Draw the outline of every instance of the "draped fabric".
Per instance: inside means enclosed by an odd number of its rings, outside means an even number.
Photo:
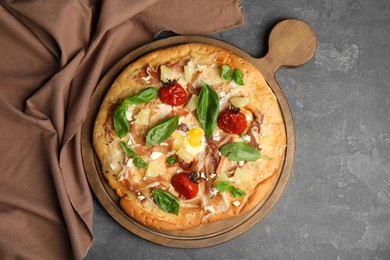
[[[90,98],[99,80],[110,67],[133,49],[151,41],[161,31],[170,30],[180,34],[207,34],[242,24],[244,20],[239,0],[138,0],[109,0],[105,1],[61,0],[37,0],[33,1],[0,1],[0,141],[0,259],[82,259],[93,242],[92,229],[92,197],[83,167],[80,144],[81,127],[88,110]]]

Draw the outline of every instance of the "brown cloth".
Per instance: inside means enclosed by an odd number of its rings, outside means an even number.
[[[1,118],[0,133],[0,259],[79,259],[85,256],[92,243],[92,197],[83,167],[80,144],[81,127],[88,110],[90,98],[99,80],[115,62],[135,48],[152,40],[154,36],[163,30],[170,30],[180,34],[206,34],[242,24],[244,20],[239,0],[138,0],[105,0],[101,1],[63,0],[39,0],[35,1],[0,1],[0,114]]]

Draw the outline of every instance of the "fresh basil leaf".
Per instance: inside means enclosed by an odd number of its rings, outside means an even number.
[[[149,146],[157,145],[163,142],[171,136],[178,126],[179,120],[179,116],[174,116],[172,117],[164,120],[148,131],[146,138],[146,145]]]
[[[230,68],[230,67],[226,65],[222,65],[221,70],[221,78],[225,80],[232,80],[233,76],[233,72]]]
[[[140,156],[135,156],[133,159],[133,163],[136,167],[141,168],[147,168],[148,165],[147,164]]]
[[[154,199],[154,200],[159,207],[161,209],[165,212],[167,212],[173,214],[178,215],[179,210],[180,206],[180,202],[179,202],[178,198],[163,190],[155,189],[153,189],[152,192]]]
[[[205,83],[203,83],[202,88],[200,92],[197,104],[197,112],[198,118],[204,130],[206,138],[210,137],[213,133],[216,126],[219,112],[219,97],[217,93],[209,86]]]
[[[236,83],[240,85],[244,85],[243,76],[244,76],[243,72],[239,69],[235,69],[233,72],[233,77]]]
[[[152,100],[157,97],[158,93],[158,92],[157,88],[153,87],[149,87],[132,96],[128,97],[124,100],[125,103],[130,104],[141,104],[146,103]]]
[[[167,160],[168,164],[172,165],[177,163],[177,159],[173,156],[172,155],[168,157]]]
[[[230,189],[232,185],[231,184],[229,181],[222,181],[219,183],[218,184],[216,188],[219,192],[224,192]]]
[[[128,133],[130,126],[126,116],[126,111],[128,107],[128,104],[124,103],[123,103],[115,109],[113,117],[114,125],[114,127],[116,131],[119,138],[121,138],[125,136]]]
[[[261,158],[262,158],[262,156],[258,150],[254,147],[246,143],[242,142],[231,142],[233,143],[226,144],[221,147],[220,147],[219,151],[224,155],[228,157],[231,161],[255,161]]]
[[[134,150],[123,141],[120,141],[119,143],[123,151],[127,154],[132,158],[132,157],[136,156],[136,154]]]
[[[127,154],[132,158],[133,158],[133,163],[136,167],[141,168],[147,168],[148,165],[147,164],[141,157],[136,154],[134,150],[123,141],[120,141],[119,143],[123,151]]]
[[[153,87],[149,87],[132,96],[128,97],[127,98],[123,100],[122,104],[120,105],[115,109],[113,119],[114,123],[114,127],[116,131],[119,138],[121,138],[125,136],[128,132],[130,128],[130,126],[126,116],[126,110],[128,109],[128,105],[131,104],[140,104],[145,103],[154,99],[158,95],[158,91],[157,88]]]
[[[234,186],[231,186],[230,189],[229,189],[233,196],[237,198],[243,197],[247,194],[244,191]]]
[[[234,79],[235,82],[240,85],[244,85],[244,83],[243,79],[244,75],[242,71],[241,70],[237,68],[232,71],[230,67],[228,65],[224,64],[221,68],[221,78],[225,80],[230,80]]]
[[[200,122],[203,128],[205,128],[204,125],[206,125],[207,117],[207,111],[209,104],[209,91],[206,85],[202,85],[202,88],[198,97],[197,106],[197,114]]]
[[[230,191],[234,197],[239,198],[245,196],[246,194],[244,191],[234,186],[228,181],[222,181],[217,185],[216,189],[220,192]]]

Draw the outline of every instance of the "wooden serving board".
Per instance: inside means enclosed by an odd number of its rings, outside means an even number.
[[[305,23],[299,20],[289,19],[281,22],[274,27],[269,37],[269,51],[265,57],[258,59],[252,57],[236,47],[224,42],[211,38],[196,36],[177,36],[153,42],[135,50],[123,58],[106,74],[97,87],[90,102],[90,109],[82,129],[82,150],[83,162],[89,183],[97,198],[109,214],[124,227],[133,233],[152,242],[167,246],[185,248],[197,248],[209,246],[225,242],[238,236],[259,222],[273,207],[283,192],[293,168],[295,149],[295,133],[292,115],[287,101],[281,89],[275,79],[275,72],[281,67],[293,67],[303,65],[312,58],[316,49],[316,37],[312,29]],[[287,147],[282,167],[278,175],[274,175],[262,183],[263,199],[255,208],[241,216],[204,225],[186,231],[161,231],[140,224],[127,215],[120,207],[118,198],[113,190],[108,185],[101,171],[100,163],[94,151],[92,137],[94,122],[101,103],[107,91],[119,73],[129,64],[145,54],[158,49],[185,43],[193,43],[195,42],[218,46],[230,50],[253,64],[262,73],[278,100],[285,122],[287,138]]]

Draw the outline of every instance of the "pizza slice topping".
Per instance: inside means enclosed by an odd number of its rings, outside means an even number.
[[[222,146],[219,150],[222,154],[226,156],[229,160],[234,161],[255,161],[263,157],[258,149],[244,142],[231,142],[233,143],[226,144]]]
[[[245,196],[246,194],[244,191],[238,188],[233,185],[228,181],[221,181],[216,187],[216,189],[220,192],[230,191],[233,196],[237,198],[239,198]]]
[[[200,178],[199,174],[196,172],[182,172],[173,176],[171,182],[173,186],[180,194],[182,196],[187,199],[191,199],[195,197],[198,193],[199,188],[198,185]]]
[[[146,145],[149,146],[157,145],[162,143],[168,139],[177,128],[179,124],[179,116],[173,116],[162,121],[148,131],[146,138]]]
[[[157,189],[153,189],[152,192],[154,200],[159,207],[164,211],[173,214],[178,215],[180,206],[180,203],[178,199],[174,196],[167,192],[163,190]]]
[[[218,127],[227,133],[240,135],[241,134],[246,130],[247,126],[246,116],[241,112],[240,113],[240,109],[232,105],[227,109],[226,109],[219,114],[218,121]]]
[[[133,159],[133,162],[136,167],[141,168],[147,168],[147,164],[146,163],[142,158],[143,157],[138,156],[135,152],[129,145],[122,141],[119,142],[119,143],[122,149],[129,157]]]
[[[129,105],[146,103],[152,100],[157,97],[157,89],[154,87],[149,87],[132,96],[130,96],[123,100],[121,104],[115,109],[113,117],[113,121],[115,129],[119,138],[124,137],[129,131],[130,126],[128,121],[126,112],[129,106]]]
[[[237,68],[233,70],[231,70],[229,66],[225,64],[221,66],[221,75],[222,79],[227,80],[231,80],[233,79],[236,83],[240,85],[244,85],[244,83],[243,79],[244,75],[242,71],[241,70]]]
[[[201,125],[205,132],[206,139],[212,135],[217,124],[217,120],[219,112],[219,96],[210,86],[203,82],[202,87],[200,94],[198,98],[197,107],[197,115]]]
[[[186,92],[184,88],[176,81],[178,80],[168,80],[167,82],[163,82],[163,86],[159,89],[158,94],[161,101],[172,106],[178,106],[183,105],[186,101]]]

